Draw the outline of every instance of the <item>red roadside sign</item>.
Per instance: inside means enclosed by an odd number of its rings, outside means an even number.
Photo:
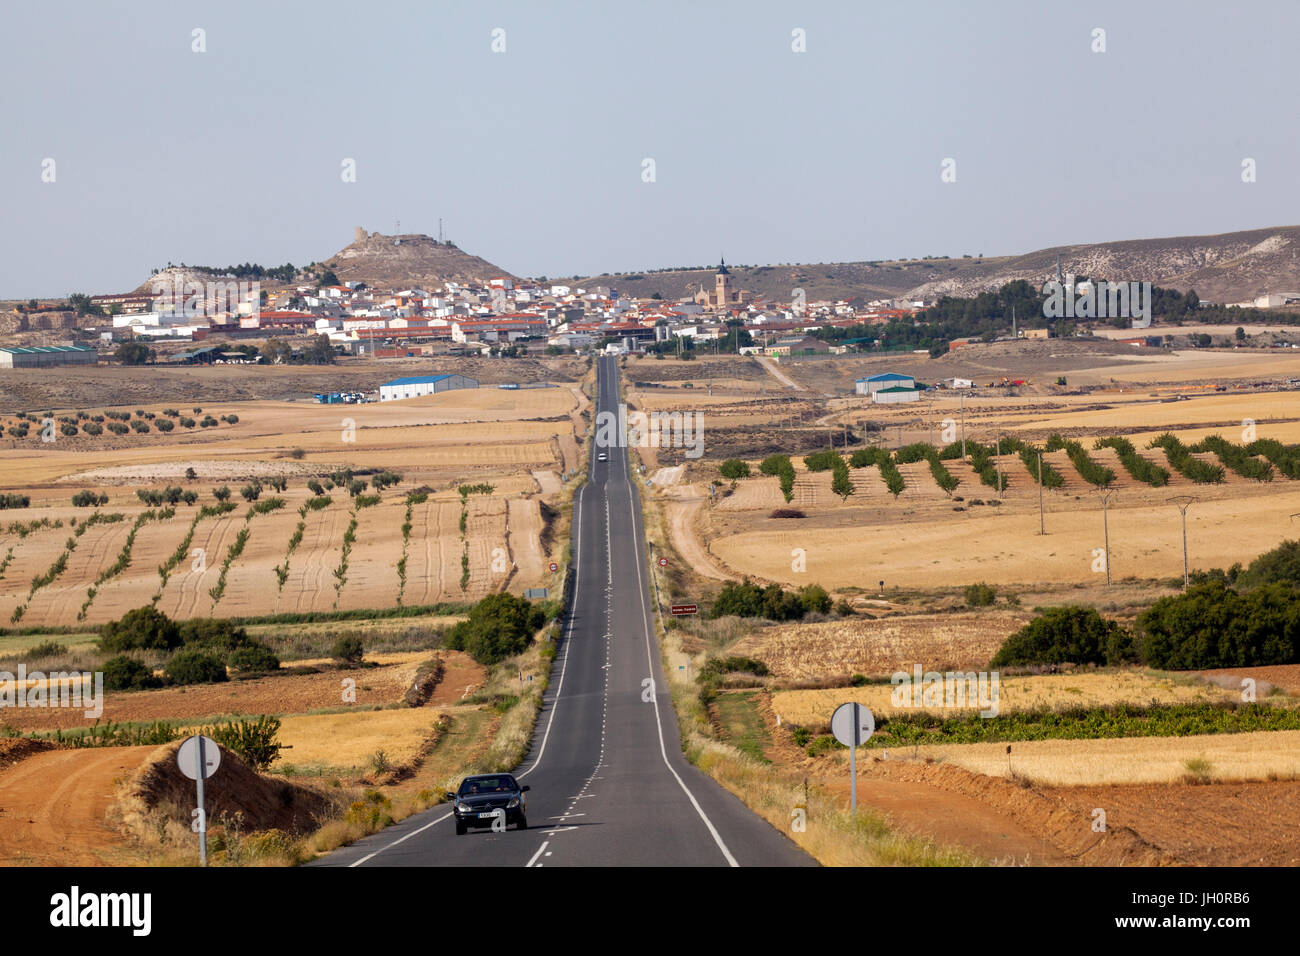
[[[558,572],[558,564],[553,562],[549,566],[549,570],[552,572]]]
[[[668,561],[666,557],[661,557],[657,560],[660,567],[665,567],[668,565]]]
[[[684,604],[680,605],[671,605],[671,614],[677,616],[698,614],[698,606],[695,604]]]

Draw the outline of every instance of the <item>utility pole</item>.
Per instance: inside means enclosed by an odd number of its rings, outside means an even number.
[[[1003,500],[1003,483],[1001,467],[1001,433],[997,435],[996,458],[997,467],[998,499],[1000,505]]]
[[[1117,493],[1111,490],[1099,491],[1103,506],[1104,534],[1104,552],[1107,582],[1107,586],[1110,586],[1112,582],[1111,561],[1111,554],[1109,546],[1108,523],[1108,502],[1110,497]]]
[[[1039,494],[1040,516],[1040,535],[1045,535],[1043,494],[1042,473],[1042,453],[1040,449],[1038,453],[1038,482]]]
[[[962,461],[967,462],[966,452],[965,425],[964,412],[964,393],[960,396],[961,418],[961,432],[962,454]]]
[[[1175,496],[1167,499],[1167,503],[1171,503],[1178,507],[1181,513],[1184,561],[1184,590],[1186,591],[1189,585],[1189,569],[1186,520],[1187,509],[1191,504],[1196,503],[1199,499],[1193,496]]]

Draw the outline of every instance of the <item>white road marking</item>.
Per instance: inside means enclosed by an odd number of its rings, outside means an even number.
[[[665,765],[693,805],[730,867],[739,867],[738,863],[725,844],[712,822],[702,808],[694,795],[670,763],[666,749],[662,722],[657,693],[652,699],[658,732],[661,754]],[[632,506],[633,495],[629,494],[629,513],[632,519],[632,525],[635,548],[639,598],[641,606],[648,665],[653,675],[654,669],[649,622],[649,612],[645,602],[646,593],[642,571],[640,540],[635,512]],[[629,491],[632,491],[629,480]]]
[[[573,593],[573,605],[569,610],[569,620],[566,628],[564,656],[560,677],[551,706],[551,711],[536,759],[528,769],[516,775],[516,780],[534,771],[542,760],[553,724],[554,719],[562,693],[570,649],[570,638],[572,634],[573,624],[576,618],[576,609],[581,571],[581,563],[578,552],[581,546],[581,519],[582,515],[581,500],[579,500],[574,538],[575,546],[575,577]],[[577,492],[580,499],[587,486],[585,485]]]
[[[348,868],[358,867],[374,857],[400,844],[408,839],[453,816],[453,813],[447,813],[422,827],[406,835],[354,862],[350,864]]]
[[[527,862],[526,867],[532,867],[543,853],[550,841],[544,841],[532,858]]]

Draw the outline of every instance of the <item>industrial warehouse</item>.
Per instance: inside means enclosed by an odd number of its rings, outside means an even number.
[[[401,377],[380,385],[380,401],[388,401],[418,397],[458,389],[474,389],[480,387],[477,380],[458,374],[457,373],[436,375]]]
[[[98,353],[94,348],[83,346],[34,346],[30,347],[0,347],[0,368],[31,368],[74,365],[96,365],[98,360]]]

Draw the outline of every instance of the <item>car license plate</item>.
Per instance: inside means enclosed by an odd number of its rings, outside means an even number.
[[[494,811],[492,812],[481,812],[477,815],[480,819],[487,818],[493,818],[498,814]]]

